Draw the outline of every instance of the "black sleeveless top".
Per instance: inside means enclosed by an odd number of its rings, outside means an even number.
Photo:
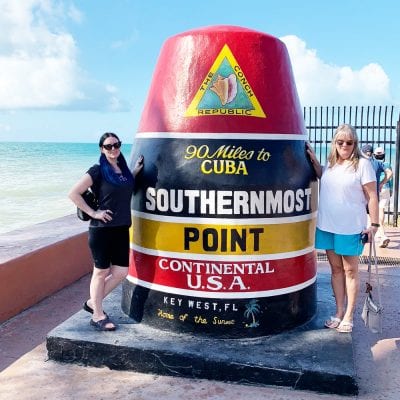
[[[105,223],[103,221],[91,218],[90,227],[102,228],[106,227],[127,226],[131,226],[131,198],[133,193],[134,185],[127,184],[125,185],[115,185],[110,183],[103,179],[99,163],[91,167],[87,172],[91,177],[93,181],[92,189],[99,201],[99,210],[104,210],[108,209],[112,211],[112,221]],[[123,175],[121,173],[121,179],[124,179]]]

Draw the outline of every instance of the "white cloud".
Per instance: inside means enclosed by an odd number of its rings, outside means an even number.
[[[70,4],[68,9],[67,12],[68,16],[74,21],[77,23],[81,23],[83,20],[83,14],[72,4]]]
[[[361,69],[355,70],[348,66],[340,66],[328,64],[318,58],[316,50],[307,48],[306,43],[296,36],[290,35],[279,38],[285,43],[288,50],[296,83],[297,89],[301,104],[304,106],[325,105],[348,105],[387,104],[392,101],[390,93],[390,82],[389,78],[381,66],[376,63],[371,63],[362,67]]]
[[[78,51],[76,43],[72,35],[63,30],[62,19],[67,16],[77,23],[83,20],[82,13],[72,5],[65,9],[63,3],[56,0],[0,0],[0,24],[2,31],[0,38],[0,109],[28,109],[32,108],[41,109],[104,109],[115,110],[116,98],[115,91],[111,96],[105,84],[97,82],[88,82],[85,72],[79,67],[77,56]],[[103,99],[102,104],[92,100],[94,96],[91,90],[109,99]],[[123,102],[117,103],[122,106]]]

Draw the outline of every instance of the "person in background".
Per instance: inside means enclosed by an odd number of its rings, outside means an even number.
[[[327,257],[331,268],[331,282],[336,304],[336,313],[324,322],[325,327],[335,329],[340,333],[352,333],[354,312],[359,289],[359,279],[358,262],[363,250],[362,234],[366,234],[369,241],[374,240],[374,236],[378,227],[378,203],[375,172],[371,164],[361,153],[358,147],[358,138],[354,126],[343,124],[338,126],[332,139],[330,151],[326,165],[322,167],[310,145],[307,143],[307,151],[317,176],[320,180],[320,192],[315,243],[315,248],[326,250]],[[367,228],[366,204],[368,204],[372,225]]]
[[[385,209],[389,207],[390,199],[392,195],[393,187],[393,174],[391,166],[389,162],[385,162],[385,150],[381,147],[377,147],[374,151],[374,155],[375,159],[383,163],[384,173],[381,173],[378,181],[379,191],[379,222],[380,226],[377,231],[376,238],[381,240],[380,241],[379,247],[384,248],[388,246],[390,239],[386,235],[384,229]]]
[[[368,144],[364,144],[361,149],[364,154],[370,161],[375,171],[376,175],[377,184],[378,200],[380,204],[381,198],[381,189],[385,184],[391,180],[392,174],[392,170],[385,165],[383,161],[375,156],[372,145]],[[375,239],[380,238],[380,247],[386,247],[390,241],[386,236],[384,232],[383,226],[384,220],[384,209],[379,211],[379,221],[380,225]],[[387,200],[381,203],[386,207]],[[389,198],[390,201],[390,195]]]
[[[99,142],[100,156],[99,163],[92,166],[72,188],[69,193],[69,197],[74,204],[91,217],[89,228],[89,246],[93,257],[94,265],[90,285],[90,299],[84,303],[83,309],[92,314],[90,325],[95,329],[101,331],[111,331],[116,329],[116,325],[103,310],[103,299],[127,277],[129,262],[129,228],[131,224],[131,199],[134,188],[135,177],[143,168],[144,159],[141,155],[136,162],[132,171],[128,167],[125,159],[121,151],[121,142],[115,133],[107,132],[101,136]],[[82,195],[90,186],[99,200],[99,210],[94,210],[87,205]]]
[[[376,175],[377,187],[378,199],[379,201],[379,187],[378,185],[381,174],[384,173],[384,169],[383,162],[379,161],[373,157],[373,146],[369,144],[364,144],[361,148],[362,153],[370,160],[371,164],[372,165]]]

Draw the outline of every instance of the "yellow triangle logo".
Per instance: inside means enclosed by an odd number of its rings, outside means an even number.
[[[236,115],[254,117],[267,118],[256,96],[243,72],[227,44],[225,44],[213,64],[185,113],[185,117],[202,116],[225,115],[230,116]]]

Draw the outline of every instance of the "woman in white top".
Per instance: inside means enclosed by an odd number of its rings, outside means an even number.
[[[361,235],[365,232],[368,236],[368,242],[372,241],[378,227],[379,215],[375,173],[370,163],[361,153],[358,147],[358,140],[355,128],[347,124],[343,124],[338,127],[332,140],[327,165],[322,168],[309,144],[307,150],[320,182],[320,189],[315,248],[326,250],[327,257],[331,268],[331,281],[336,303],[336,314],[325,321],[325,326],[344,333],[352,333],[353,323],[353,318],[359,287],[358,261],[363,249]],[[367,204],[372,225],[367,229]]]

